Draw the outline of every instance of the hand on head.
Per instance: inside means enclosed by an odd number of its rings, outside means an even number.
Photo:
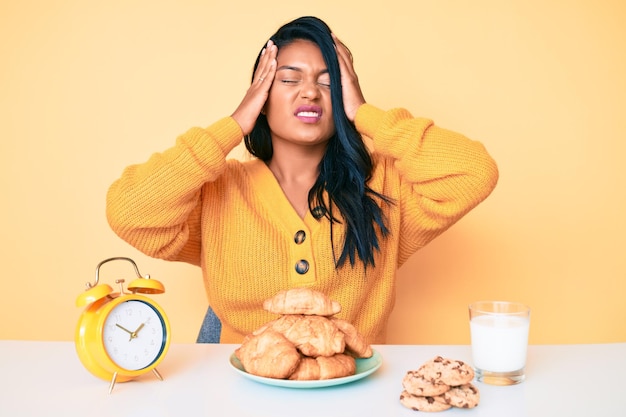
[[[244,135],[248,135],[254,127],[258,117],[262,111],[269,96],[269,92],[276,73],[278,48],[270,39],[260,55],[257,67],[254,72],[253,80],[246,94],[232,116],[240,126]],[[358,77],[354,68],[352,55],[349,50],[334,33],[331,33],[339,65],[344,110],[348,119],[353,123],[359,107],[366,102],[359,84]]]
[[[261,112],[269,95],[269,91],[275,76],[276,70],[276,58],[278,50],[277,46],[270,40],[269,40],[260,57],[258,65],[254,73],[254,79],[242,101],[232,116],[239,125],[245,135],[249,134],[252,130],[256,122],[258,116]]]
[[[360,106],[366,102],[360,87],[357,75],[353,65],[353,59],[352,55],[348,49],[337,37],[333,32],[332,36],[334,41],[340,67],[344,109],[347,116],[350,121],[354,122],[357,110]]]

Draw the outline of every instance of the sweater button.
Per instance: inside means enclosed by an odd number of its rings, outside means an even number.
[[[311,211],[312,214],[314,218],[318,220],[325,216],[326,212],[326,209],[322,206],[315,206]]]
[[[309,268],[309,264],[308,261],[304,260],[301,260],[297,262],[295,266],[295,269],[298,274],[302,275],[308,272]]]
[[[305,231],[301,230],[298,230],[294,236],[294,242],[299,245],[303,243],[304,242],[306,238],[306,234]]]

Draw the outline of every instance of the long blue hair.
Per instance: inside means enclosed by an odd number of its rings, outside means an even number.
[[[333,224],[340,221],[333,213],[333,206],[339,211],[345,223],[345,237],[342,250],[338,258],[333,247],[335,266],[342,267],[348,259],[353,267],[357,257],[363,262],[365,267],[375,266],[374,253],[380,249],[379,239],[386,237],[389,232],[380,204],[390,204],[392,200],[368,187],[373,167],[373,162],[360,134],[346,116],[343,104],[340,69],[336,51],[330,28],[326,23],[316,17],[306,16],[292,21],[281,27],[270,39],[280,48],[296,40],[307,40],[316,44],[320,49],[329,72],[332,109],[335,131],[320,163],[320,174],[308,194],[309,210],[319,218],[325,216],[330,220],[332,241]],[[260,159],[267,162],[272,158],[273,152],[270,129],[265,115],[260,114],[251,133],[245,137],[245,145],[249,152]],[[260,52],[253,69],[256,70],[260,60]],[[324,191],[328,197],[328,205],[324,197]]]

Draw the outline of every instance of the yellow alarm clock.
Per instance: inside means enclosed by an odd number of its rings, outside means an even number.
[[[141,275],[133,259],[122,257],[108,258],[99,263],[96,269],[95,283],[87,283],[87,290],[78,296],[75,304],[79,307],[86,307],[79,319],[75,335],[76,350],[82,364],[94,375],[110,382],[109,393],[111,393],[116,382],[125,382],[151,371],[158,379],[163,380],[156,367],[163,359],[168,350],[170,342],[170,326],[167,316],[161,307],[145,294],[159,294],[164,292],[164,286],[158,281]],[[127,260],[134,266],[137,277],[127,287],[127,293],[123,288],[124,279],[114,281],[121,287],[119,293],[114,293],[112,287],[107,284],[98,284],[100,267],[108,261]]]

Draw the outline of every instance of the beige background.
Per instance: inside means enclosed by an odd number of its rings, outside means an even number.
[[[0,339],[71,340],[80,309],[73,305],[100,261],[111,256],[131,256],[142,271],[165,283],[167,293],[154,298],[168,311],[176,342],[194,342],[206,305],[199,269],[150,259],[132,249],[109,230],[104,213],[105,190],[127,164],[143,161],[153,152],[170,147],[177,135],[192,126],[204,126],[232,112],[246,91],[253,61],[264,42],[282,23],[308,13],[324,18],[351,49],[367,100],[383,109],[398,106],[483,142],[499,163],[502,179],[492,196],[443,236],[415,256],[399,271],[399,296],[390,329],[390,343],[469,343],[466,304],[477,299],[506,299],[524,301],[532,307],[531,343],[626,342],[626,228],[625,157],[626,107],[626,5],[623,1],[461,0],[391,0],[375,2],[330,0],[311,2],[275,1],[85,1],[1,0],[0,7],[0,107],[1,250]],[[110,284],[117,278],[134,278],[130,264],[105,265],[100,278]]]

